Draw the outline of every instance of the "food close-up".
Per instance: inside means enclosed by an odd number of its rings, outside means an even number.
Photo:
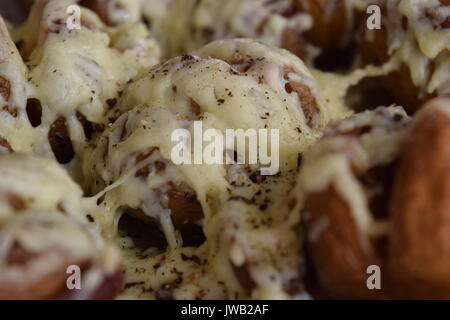
[[[450,299],[450,0],[2,0],[0,8],[0,300],[223,300]]]

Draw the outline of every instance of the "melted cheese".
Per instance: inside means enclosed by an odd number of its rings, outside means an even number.
[[[81,257],[102,257],[97,250],[106,246],[97,234],[121,247],[127,274],[127,289],[120,298],[154,299],[158,289],[173,283],[177,284],[173,294],[176,299],[211,299],[236,298],[277,299],[302,298],[300,294],[291,296],[285,290],[290,281],[298,281],[301,240],[297,232],[302,204],[308,193],[322,190],[331,183],[349,204],[360,229],[367,239],[383,234],[388,226],[373,219],[362,187],[349,168],[350,160],[363,170],[392,161],[406,132],[373,112],[367,112],[344,121],[339,126],[342,131],[363,124],[371,124],[378,128],[357,141],[347,138],[326,138],[315,145],[330,120],[352,115],[344,99],[349,88],[365,78],[387,74],[404,63],[409,66],[414,83],[428,92],[448,93],[449,69],[449,30],[435,29],[423,15],[424,10],[436,7],[438,0],[398,0],[389,2],[389,50],[392,57],[384,66],[353,70],[347,75],[310,71],[297,57],[273,46],[281,46],[283,33],[288,27],[300,33],[312,27],[312,17],[301,13],[285,17],[291,1],[235,0],[125,0],[111,1],[107,9],[109,20],[118,27],[107,27],[94,12],[83,8],[84,25],[81,30],[70,31],[54,22],[68,18],[65,9],[75,0],[41,1],[33,10],[26,24],[13,32],[15,42],[23,41],[22,53],[28,60],[24,63],[4,24],[0,21],[0,76],[9,80],[12,89],[8,102],[0,95],[0,105],[19,110],[16,117],[6,110],[0,112],[0,136],[8,141],[14,150],[54,158],[47,137],[50,126],[59,115],[66,118],[76,155],[68,170],[95,196],[82,198],[82,191],[54,161],[20,155],[0,156],[0,260],[15,238],[37,250],[60,242]],[[204,129],[213,128],[221,132],[231,128],[280,130],[280,174],[255,184],[248,174],[259,169],[260,165],[175,165],[170,162],[171,134],[177,127],[192,130],[193,120],[203,120]],[[152,191],[173,181],[186,183],[194,190],[203,210],[202,226],[207,239],[200,247],[182,247],[183,239],[173,225],[170,211],[161,205],[161,197]],[[158,220],[168,244],[167,249],[137,249],[131,238],[123,236],[117,229],[123,206],[140,207],[148,217]],[[288,81],[299,82],[308,88],[319,111],[315,126],[308,125],[305,101],[294,92],[286,92]],[[93,123],[106,124],[107,130],[89,143],[76,116],[77,110]],[[38,98],[42,105],[42,124],[35,129],[31,126],[25,111],[28,98]],[[182,55],[159,64],[159,47],[141,21],[141,13],[147,18],[165,56],[174,56],[193,50],[192,55]],[[136,177],[137,171],[156,160],[166,161],[164,174],[153,171],[144,179]],[[234,267],[245,267],[255,286],[249,294],[235,275]],[[24,217],[18,217],[7,196],[12,193],[26,200],[28,206]],[[348,18],[353,7],[364,11],[370,0],[345,0]],[[28,221],[51,221],[56,227],[49,230],[37,224],[30,232],[23,232]],[[135,155],[153,147],[159,148],[153,155],[138,164]],[[297,157],[306,152],[305,161],[295,190]],[[211,40],[237,37],[257,38],[269,44],[245,39],[219,41],[200,47]],[[385,110],[388,115],[401,114],[405,124],[410,119],[397,107]],[[401,15],[408,17],[411,27],[405,32],[399,26]],[[436,20],[449,16],[448,8],[436,8]],[[86,226],[85,213],[92,215],[97,231]],[[431,77],[427,65],[431,59],[436,65]],[[117,99],[117,104],[111,111],[107,99]],[[288,193],[297,205],[292,211]],[[117,264],[117,255],[106,255]],[[353,19],[348,19],[348,30],[352,29]],[[317,52],[309,46],[311,59]],[[324,13],[330,16],[332,5]],[[324,226],[318,226],[317,237]]]
[[[0,218],[0,281],[3,285],[26,286],[25,281],[38,281],[39,277],[52,271],[61,272],[60,268],[65,271],[70,263],[90,261],[93,265],[98,262],[108,272],[116,271],[120,258],[117,250],[107,245],[100,236],[87,222],[82,206],[82,192],[78,185],[70,178],[65,170],[52,160],[21,154],[0,154],[0,161]],[[26,252],[37,255],[27,260],[26,265],[8,263],[8,257],[18,244]]]
[[[23,39],[26,46],[36,46],[31,52],[26,67],[4,27],[2,33],[3,38],[2,43],[3,48],[0,52],[2,56],[4,77],[10,81],[12,87],[10,100],[2,104],[10,105],[19,111],[16,118],[5,112],[0,112],[0,117],[4,120],[0,130],[0,135],[7,140],[15,151],[32,152],[50,158],[54,158],[47,136],[51,125],[59,116],[65,118],[77,158],[70,165],[73,175],[77,174],[77,164],[83,153],[87,143],[83,128],[77,117],[79,111],[89,122],[101,124],[105,122],[105,110],[109,108],[107,100],[116,98],[127,82],[145,72],[147,68],[157,63],[159,59],[159,48],[149,35],[143,24],[131,22],[122,26],[108,29],[85,8],[82,12],[94,22],[79,30],[68,30],[64,24],[57,25],[59,29],[53,33],[49,32],[54,26],[54,21],[64,21],[68,18],[65,8],[76,1],[65,0],[63,1],[50,1],[40,10],[33,10],[27,22],[19,33],[18,40]],[[28,98],[35,98],[40,101],[42,108],[41,124],[35,128],[31,126],[27,115],[26,106]],[[30,32],[33,27],[41,30],[37,39],[28,39],[30,33],[36,37],[36,33]]]
[[[160,270],[165,270],[176,261],[177,270],[183,273],[183,281],[175,291],[175,297],[186,298],[205,297],[275,299],[289,297],[283,288],[298,275],[299,243],[295,230],[299,217],[298,213],[290,213],[283,196],[293,187],[298,153],[304,152],[320,135],[322,129],[329,120],[329,112],[321,97],[315,80],[300,60],[286,51],[248,40],[216,41],[191,55],[174,58],[155,67],[144,77],[129,86],[113,114],[135,108],[122,115],[101,137],[98,144],[86,158],[84,166],[85,176],[91,177],[90,185],[98,185],[97,192],[112,182],[101,205],[108,208],[106,212],[98,211],[96,221],[100,221],[100,228],[107,237],[117,238],[117,209],[124,205],[142,208],[145,214],[159,220],[169,245],[165,253],[152,252],[148,261],[140,263],[144,275],[134,274],[131,279],[140,279],[144,284],[134,286],[123,297],[144,289],[143,296],[149,296],[148,288],[156,289],[169,277],[176,277],[177,273],[161,277],[153,277],[160,272],[148,267],[165,257]],[[256,171],[259,167],[237,166],[227,169],[222,165],[175,165],[170,163],[171,151],[176,142],[171,142],[171,133],[178,128],[192,129],[193,121],[202,119],[204,130],[211,128],[223,131],[230,128],[280,129],[280,151],[281,175],[270,177],[260,184],[251,181],[246,170]],[[161,199],[152,191],[169,182],[184,181],[193,189],[202,206],[204,214],[203,227],[207,240],[200,248],[182,248],[180,240],[172,225],[169,212],[160,205]],[[312,128],[307,124],[301,108],[303,102],[295,92],[286,92],[284,73],[287,67],[293,71],[285,75],[307,85],[320,110],[317,128]],[[169,162],[163,174],[153,172],[144,180],[134,174],[144,163],[135,164],[132,155],[155,147],[159,148],[147,161],[154,161],[153,156]],[[249,296],[234,275],[233,265],[247,267],[255,287]],[[230,64],[237,53],[253,65],[244,73],[237,72],[239,66]],[[196,267],[191,261],[179,261],[179,255],[194,255],[205,261],[205,265]],[[192,101],[196,102],[198,110],[192,111]],[[127,254],[133,258],[132,245]],[[136,268],[135,261],[129,268]]]
[[[300,33],[312,27],[312,19],[308,14],[297,13],[287,19],[283,14],[292,8],[291,0],[284,0],[273,2],[262,0],[230,0],[226,1],[206,0],[197,1],[193,0],[151,0],[144,3],[144,14],[151,22],[152,28],[165,48],[165,54],[170,57],[194,50],[211,41],[238,37],[257,38],[275,46],[282,46],[283,32],[288,28]],[[317,53],[317,49],[308,44],[311,58]]]
[[[80,201],[82,194],[80,187],[75,183],[71,179],[63,168],[53,161],[37,157],[17,155],[0,155],[0,186],[2,195],[5,196],[9,193],[16,195],[23,199],[26,207],[31,206],[31,210],[43,211],[47,210],[56,211],[58,207],[75,216],[80,214],[81,210],[81,205]],[[0,202],[0,211],[2,217],[8,217],[15,214],[15,210],[9,205],[7,201]]]
[[[391,59],[399,65],[403,64],[407,66],[410,71],[412,81],[423,93],[443,95],[448,94],[450,90],[448,83],[450,79],[450,29],[440,27],[450,15],[450,7],[441,4],[439,0],[395,0],[393,1],[387,1],[387,16],[383,21],[388,34],[388,44],[389,53],[392,57]],[[405,30],[402,26],[402,17],[406,17],[408,22],[408,26]]]
[[[301,207],[308,194],[325,190],[331,185],[335,188],[338,193],[348,204],[364,241],[368,241],[369,238],[386,234],[388,226],[384,221],[375,221],[370,211],[366,193],[362,184],[355,175],[353,171],[364,172],[375,167],[388,164],[397,158],[402,142],[408,133],[408,129],[405,125],[411,120],[401,107],[389,107],[364,112],[341,121],[336,120],[329,130],[329,134],[314,146],[305,156],[305,161],[300,173],[296,193]],[[371,131],[358,137],[339,135],[340,132],[348,132],[355,128],[360,128],[366,126],[372,127]],[[395,115],[400,117],[400,121],[393,120]]]

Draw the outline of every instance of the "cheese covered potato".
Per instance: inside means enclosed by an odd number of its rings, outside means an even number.
[[[204,108],[208,112],[224,118],[232,127],[245,128],[266,128],[263,126],[274,118],[281,122],[279,130],[297,130],[297,124],[305,139],[301,142],[305,148],[310,138],[317,136],[329,120],[330,113],[320,95],[318,85],[302,61],[285,50],[278,49],[254,40],[237,39],[231,40],[216,41],[198,50],[167,61],[153,68],[147,76],[129,85],[118,106],[118,110],[124,111],[131,106],[150,104],[167,108],[191,118],[197,114]],[[249,117],[256,117],[257,123],[253,124]],[[282,135],[281,145],[289,135]],[[249,108],[242,115],[243,108]]]
[[[382,83],[388,92],[395,98],[396,102],[402,104],[410,112],[415,112],[424,102],[433,97],[446,95],[450,93],[449,79],[450,71],[450,4],[449,0],[400,0],[388,1],[380,1],[383,10],[382,23],[382,30],[369,30],[364,27],[361,42],[361,53],[364,63],[378,65],[388,63],[391,71],[388,75],[382,78]]]
[[[78,2],[70,0],[57,1],[42,0],[35,2],[27,21],[17,33],[22,59],[2,22],[1,27],[0,51],[2,64],[0,81],[3,111],[0,115],[3,123],[0,129],[0,136],[8,142],[14,150],[34,153],[55,159],[62,164],[70,163],[74,171],[88,141],[97,132],[103,130],[104,117],[107,109],[114,105],[120,91],[130,79],[140,74],[158,61],[158,48],[143,24],[131,22],[116,28],[107,28],[93,12],[82,7],[81,29],[68,29],[66,22],[70,14],[66,12],[68,7]]]
[[[144,15],[150,23],[152,29],[162,43],[166,55],[170,57],[194,50],[214,40],[218,40],[241,37],[259,39],[272,45],[288,49],[303,59],[311,60],[317,55],[317,49],[303,40],[302,33],[312,26],[311,16],[296,11],[291,0],[278,0],[274,1],[256,0],[230,0],[226,1],[206,0],[197,1],[193,0],[151,0],[144,2]]]
[[[356,115],[345,120],[333,122],[325,132],[324,138],[306,154],[299,178],[299,192],[304,205],[303,219],[305,223],[308,247],[321,284],[330,297],[347,298],[386,298],[419,299],[446,298],[450,297],[449,272],[448,226],[446,222],[450,213],[448,202],[449,185],[448,168],[449,154],[447,146],[450,124],[450,100],[446,98],[429,101],[412,121],[400,107],[382,108]],[[370,266],[379,266],[381,281],[379,290],[369,290]]]
[[[119,238],[131,256],[142,255],[142,248],[149,258],[145,264],[135,258],[126,262],[129,271],[142,268],[142,274],[130,272],[129,282],[141,284],[130,287],[130,292],[161,298],[165,288],[169,285],[172,298],[285,298],[298,296],[301,291],[298,272],[300,243],[297,235],[298,213],[291,214],[284,198],[294,184],[298,158],[319,136],[328,119],[328,112],[321,99],[314,79],[300,60],[286,51],[268,46],[252,40],[228,40],[214,42],[189,55],[173,58],[154,67],[146,76],[130,85],[111,114],[122,114],[102,135],[97,144],[86,156],[83,167],[94,193],[99,192],[99,211],[94,217],[106,237]],[[172,151],[177,142],[172,140],[172,133],[181,127],[195,135],[195,121],[201,121],[204,130],[213,129],[221,135],[228,129],[279,129],[279,168],[271,175],[262,175],[263,164],[238,163],[238,159],[245,157],[237,148],[218,150],[219,157],[228,157],[235,160],[228,164],[213,163],[177,164],[172,161]],[[167,274],[167,268],[174,265],[177,260],[175,271]],[[166,271],[166,275],[161,277],[159,268]],[[157,269],[150,267],[157,264]]]
[[[306,226],[306,241],[321,285],[329,294],[341,297],[369,297],[373,291],[369,291],[366,286],[367,273],[366,268],[370,265],[379,263],[375,251],[388,230],[385,220],[387,216],[386,208],[393,167],[406,133],[406,128],[409,118],[400,107],[379,108],[361,113],[344,120],[332,121],[326,130],[322,139],[305,155],[298,182],[300,198],[304,203],[303,219]]]
[[[221,1],[211,0],[150,0],[143,3],[143,15],[163,46],[165,55],[170,57],[194,50],[212,41],[233,38],[249,38],[258,39],[269,44],[287,49],[301,58],[310,66],[319,57],[326,57],[328,65],[335,67],[340,66],[341,60],[352,60],[353,55],[350,50],[356,38],[356,30],[359,25],[368,5],[374,2],[369,0],[248,0],[244,1],[234,0]]]
[[[23,7],[25,22],[0,20],[0,299],[300,299],[322,294],[331,298],[450,298],[450,229],[449,177],[450,100],[450,0],[19,0],[15,7]],[[368,30],[369,5],[381,6],[381,30]],[[381,290],[369,290],[372,270],[381,272]],[[319,280],[309,288],[310,275]]]
[[[0,161],[0,230],[0,299],[112,299],[121,290],[123,278],[118,250],[105,244],[98,234],[88,224],[81,205],[81,190],[58,164],[46,159],[16,154],[0,154]],[[81,269],[80,289],[71,291],[68,285],[69,271],[73,265]]]

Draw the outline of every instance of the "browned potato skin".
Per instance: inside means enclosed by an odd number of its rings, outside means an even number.
[[[418,299],[450,299],[450,150],[447,145],[450,138],[450,116],[440,110],[428,109],[416,123],[401,150],[399,162],[395,167],[392,187],[388,189],[386,197],[388,203],[387,212],[391,227],[389,234],[376,243],[373,241],[364,247],[347,203],[335,190],[332,185],[323,191],[308,195],[304,219],[307,235],[307,243],[320,283],[325,291],[333,298]],[[373,264],[381,266],[381,290],[368,290],[366,286],[367,277],[366,267]],[[314,225],[324,217],[330,222],[318,239],[311,239]]]
[[[369,243],[368,249],[363,249],[359,232],[348,206],[331,185],[327,190],[310,195],[306,204],[308,218],[305,218],[307,233],[311,237],[313,227],[324,218],[328,220],[331,227],[327,228],[317,240],[308,239],[308,246],[321,285],[330,296],[342,298],[374,298],[379,292],[367,290],[366,283],[367,276],[366,269],[371,264],[380,265],[380,261],[372,250]]]
[[[168,190],[167,194],[169,199],[169,207],[172,213],[172,219],[174,226],[178,229],[182,230],[186,228],[190,228],[196,225],[197,221],[203,218],[203,211],[200,203],[197,199],[194,191],[188,185],[182,184],[173,189]]]
[[[45,274],[41,274],[40,277],[35,277],[26,282],[24,286],[8,283],[0,283],[0,300],[35,300],[50,299],[59,292],[62,291],[66,283],[67,275],[65,271],[68,265],[77,264],[73,261],[68,260],[64,253],[59,251],[50,252],[37,254],[28,252],[19,246],[16,246],[8,259],[8,264],[19,266],[27,273],[33,273],[33,270],[27,270],[27,265],[31,263],[34,260],[45,260],[46,255],[52,254],[56,253],[59,257],[59,264],[48,266]]]
[[[349,31],[347,28],[347,23],[348,19],[345,7],[345,0],[294,0],[294,5],[299,11],[308,13],[313,17],[314,23],[312,29],[307,31],[304,35],[306,39],[326,52],[334,52],[342,49],[341,42],[344,37]],[[327,20],[325,17],[325,10],[334,3],[336,6]],[[355,17],[358,21],[359,15],[355,13]]]
[[[67,127],[66,119],[63,117],[58,117],[52,124],[48,133],[48,139],[52,150],[54,154],[57,161],[61,164],[66,164],[70,162],[74,158],[75,154],[70,136],[69,130]]]
[[[389,252],[390,251],[389,271],[397,280],[405,284],[416,297],[425,298],[433,297],[450,299],[450,149],[448,145],[450,137],[450,116],[441,111],[428,112],[415,127],[405,145],[394,183],[390,205],[390,214],[395,232],[391,232]],[[412,279],[420,284],[412,284]]]
[[[66,281],[70,275],[66,273],[68,265],[78,265],[82,271],[82,275],[86,274],[95,268],[102,268],[102,266],[93,264],[89,261],[81,261],[74,259],[70,252],[65,251],[61,248],[56,247],[45,252],[32,252],[27,250],[20,244],[16,243],[7,257],[7,265],[20,269],[24,277],[31,277],[26,281],[18,282],[0,282],[0,300],[38,300],[59,299],[68,300],[75,299],[80,292],[79,290],[68,290],[66,286]],[[122,268],[119,263],[111,274],[107,274],[105,270],[102,275],[103,279],[97,287],[88,292],[83,292],[83,298],[91,300],[100,299],[113,299],[116,295],[122,291],[124,283],[124,276]],[[45,271],[38,274],[32,268],[32,264],[37,261],[44,261],[49,258],[51,262],[55,262],[54,256],[58,256],[58,263],[52,263],[48,265]]]
[[[233,271],[235,275],[236,278],[244,290],[250,295],[252,291],[256,286],[255,282],[253,280],[250,275],[250,273],[248,269],[248,266],[244,265],[239,267],[233,265]]]
[[[308,57],[307,48],[305,40],[302,34],[295,30],[291,28],[287,28],[282,32],[281,47],[291,52],[297,56],[302,59],[307,59]]]
[[[317,128],[319,124],[320,110],[317,104],[316,98],[312,93],[309,87],[305,84],[301,82],[297,81],[290,80],[288,74],[296,71],[289,67],[284,66],[284,79],[289,82],[285,84],[285,89],[288,93],[295,92],[298,96],[301,102],[301,107],[305,117],[307,123],[309,127],[313,128]]]
[[[203,210],[200,203],[197,198],[194,190],[184,182],[178,183],[169,182],[163,189],[152,190],[161,196],[165,193],[169,201],[164,205],[171,210],[171,218],[175,228],[181,231],[186,231],[196,227],[199,220],[203,218]],[[147,178],[153,167],[157,174],[166,171],[166,162],[162,160],[153,163],[138,170],[135,175],[136,177]],[[156,151],[160,149],[157,147],[151,147],[146,151],[137,153],[135,156],[135,163],[137,164],[143,161],[152,155]],[[149,223],[148,218],[141,210],[143,216],[145,217],[144,222]],[[127,135],[125,125],[122,135]],[[135,217],[138,217],[142,214],[134,214]]]
[[[174,226],[181,234],[183,241],[183,246],[200,246],[205,240],[203,230],[199,222],[203,217],[203,209],[195,194],[195,191],[185,183],[169,183],[162,189],[158,189],[152,190],[162,198],[167,198],[167,203],[162,203],[163,206],[170,209],[172,222]],[[136,208],[124,207],[124,217],[119,224],[123,231],[133,238],[136,246],[141,248],[156,247],[164,250],[167,245],[164,235],[160,229],[159,223],[157,219],[149,216],[140,208]],[[148,166],[141,169],[136,173],[138,177],[147,177],[151,169]],[[138,154],[136,161],[139,162],[151,155],[156,148],[151,148],[150,152]],[[154,164],[157,173],[165,170],[165,164],[157,160]]]
[[[7,140],[0,136],[0,146],[6,149],[9,153],[13,153],[14,151],[11,146]]]
[[[431,99],[434,95],[427,95],[423,97],[418,96],[419,89],[414,85],[411,78],[409,69],[404,64],[400,69],[380,78],[380,82],[384,89],[394,98],[396,103],[404,106],[409,113],[413,113],[417,111],[425,101]],[[367,65],[370,64],[378,66],[386,63],[389,59],[387,44],[387,33],[384,28],[379,30],[374,30],[374,39],[372,42],[365,40],[364,33],[360,38],[360,50],[363,63]]]

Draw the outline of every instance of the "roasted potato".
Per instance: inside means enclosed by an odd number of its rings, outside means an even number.
[[[450,32],[450,16],[446,7],[450,7],[450,2],[446,0],[426,1],[418,3],[410,1],[395,0],[391,2],[386,0],[381,2],[382,14],[382,29],[368,30],[365,25],[361,25],[361,34],[359,38],[360,51],[363,63],[379,66],[389,62],[394,63],[387,75],[380,77],[380,82],[383,86],[394,98],[396,103],[403,105],[409,113],[414,113],[428,100],[436,96],[446,95],[450,93],[447,76],[444,68],[450,57],[448,44]],[[436,37],[433,42],[426,41],[432,36]],[[428,37],[424,37],[424,33],[428,34]]]
[[[307,237],[307,244],[322,287],[331,297],[344,298],[390,298],[415,299],[450,298],[449,274],[450,264],[448,218],[450,207],[448,203],[449,183],[448,163],[450,155],[446,146],[450,131],[450,100],[442,98],[428,102],[412,121],[399,109],[377,109],[331,124],[326,131],[325,136],[306,156],[299,180],[306,199],[303,214]],[[381,268],[381,289],[369,290],[366,282],[370,275],[366,270],[372,264]],[[326,164],[327,169],[319,171]]]
[[[302,12],[310,14],[313,19],[313,24],[312,28],[304,33],[304,37],[310,42],[314,44],[326,52],[331,53],[335,52],[348,46],[351,41],[359,21],[361,15],[355,8],[352,0],[293,0],[296,9]]]

